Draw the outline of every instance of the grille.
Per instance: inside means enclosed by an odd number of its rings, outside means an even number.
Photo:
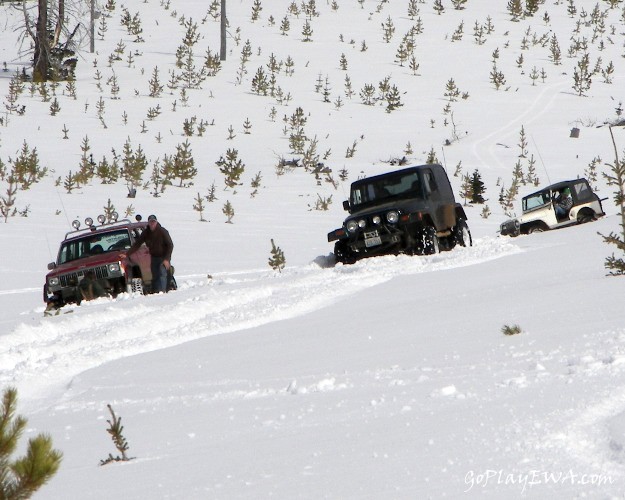
[[[60,276],[60,282],[62,287],[72,286],[76,286],[85,273],[91,270],[95,273],[96,279],[104,279],[109,277],[108,270],[106,265],[97,267],[81,270],[77,272],[65,274]]]

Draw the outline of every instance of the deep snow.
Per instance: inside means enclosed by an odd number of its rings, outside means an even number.
[[[523,125],[542,185],[583,175],[593,157],[611,164],[614,154],[607,126],[622,98],[623,6],[609,11],[603,51],[590,41],[593,27],[584,27],[592,63],[613,61],[617,71],[612,85],[595,76],[587,97],[576,96],[570,85],[577,60],[566,55],[577,18],[566,15],[567,4],[548,0],[534,17],[513,24],[504,10],[469,0],[464,10],[435,14],[431,1],[419,5],[424,32],[417,36],[418,77],[393,61],[401,38],[415,22],[406,17],[407,2],[339,1],[338,11],[319,1],[312,42],[301,42],[302,17],[290,16],[291,30],[285,38],[278,31],[290,1],[264,2],[260,21],[250,22],[251,4],[229,2],[230,35],[250,40],[254,50],[242,85],[236,85],[241,48],[230,38],[228,59],[220,73],[189,93],[189,107],[181,106],[179,90],[156,100],[147,96],[147,80],[157,64],[164,84],[184,32],[176,16],[201,20],[208,7],[205,2],[149,3],[125,1],[130,13],[140,12],[146,43],[134,44],[119,23],[122,5],[118,5],[94,54],[82,53],[78,68],[76,101],[57,90],[62,112],[52,118],[48,104],[24,92],[25,115],[2,114],[0,157],[7,164],[27,139],[51,174],[29,190],[17,193],[17,208],[31,207],[28,218],[14,217],[1,226],[0,388],[12,385],[19,389],[19,413],[29,418],[28,436],[48,431],[65,458],[58,474],[35,498],[515,498],[620,498],[625,488],[625,391],[625,312],[622,306],[623,278],[607,277],[603,259],[613,251],[597,234],[620,230],[612,202],[603,202],[608,216],[591,224],[513,239],[498,237],[497,228],[506,217],[497,201],[502,184],[507,189],[519,152],[519,133]],[[459,161],[465,174],[480,170],[492,214],[484,220],[479,205],[466,207],[475,245],[428,257],[389,256],[336,267],[325,235],[345,218],[340,206],[353,179],[393,169],[387,160],[402,156],[409,141],[414,149],[409,162],[422,164],[431,148],[447,168],[457,194],[462,180],[453,174]],[[110,198],[121,213],[129,206],[143,215],[154,212],[173,235],[178,292],[156,296],[122,296],[64,308],[60,315],[44,319],[41,291],[46,268],[73,218],[97,214]],[[183,142],[182,121],[195,116],[214,123],[203,136],[189,137],[199,172],[192,188],[169,187],[158,199],[143,190],[131,201],[122,180],[110,187],[94,182],[70,194],[53,182],[79,166],[81,141],[88,135],[95,161],[120,151],[127,138],[153,162]],[[278,157],[291,158],[281,116],[290,116],[299,105],[308,113],[307,136],[319,140],[318,152],[335,173],[346,167],[350,180],[333,185],[299,169],[279,177],[274,173]],[[250,80],[271,54],[295,60],[295,75],[277,80],[294,98],[287,106],[250,92]],[[361,104],[358,93],[365,83],[375,84],[387,76],[401,89],[403,107],[391,113]],[[109,403],[122,419],[132,461],[100,467],[98,462],[116,451],[106,431]],[[214,162],[234,147],[247,165],[242,187],[226,191]],[[16,12],[6,7],[0,54],[12,72],[28,59],[15,53]],[[442,146],[452,135],[452,124],[444,125],[445,83],[452,77],[469,98],[452,103],[458,141]],[[206,21],[197,57],[218,47],[218,23]],[[106,81],[115,72],[121,87],[120,100],[95,87],[96,62]],[[205,194],[215,181],[218,201],[207,205],[204,224],[192,207],[197,192]],[[549,48],[531,41],[556,33],[564,56],[561,67],[549,61]],[[286,252],[287,268],[278,274],[268,267],[271,237]],[[495,48],[501,50],[497,65],[506,74],[507,87],[496,92],[488,77]],[[136,54],[135,64],[106,62],[121,38]],[[496,30],[479,46],[472,40],[473,23],[485,23],[490,14]],[[391,44],[383,43],[381,25],[390,15],[397,28]],[[331,82],[331,103],[313,90],[320,75]],[[548,78],[533,85],[528,76],[533,66],[547,70]],[[228,199],[236,209],[233,224],[226,224],[221,208]],[[106,102],[105,129],[93,109],[101,96]],[[311,210],[317,198],[333,196],[329,211]],[[249,181],[262,171],[262,189],[253,199]],[[144,116],[158,102],[164,113],[152,122]],[[522,334],[504,337],[503,325],[520,325]],[[0,73],[1,95],[6,96],[11,72]],[[343,94],[347,74],[357,94],[350,99]],[[465,33],[460,42],[449,39],[462,20]],[[601,178],[595,184],[602,198],[612,194]],[[577,1],[577,9],[590,13],[597,3]],[[613,129],[620,152],[625,142],[622,128]],[[348,71],[339,69],[340,53],[347,54]],[[357,142],[355,158],[345,158],[345,150]],[[246,117],[253,123],[252,134],[242,132]],[[573,126],[582,129],[578,140],[568,137]],[[519,48],[524,33],[530,41],[527,51]],[[522,70],[514,61],[524,53]],[[518,198],[535,188],[527,184]],[[228,141],[230,124],[237,133]]]

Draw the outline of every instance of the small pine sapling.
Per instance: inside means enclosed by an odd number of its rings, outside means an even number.
[[[193,209],[199,213],[201,222],[206,222],[206,218],[204,220],[203,213],[205,209],[204,203],[204,200],[199,192],[198,192],[193,205]]]
[[[275,271],[281,272],[284,268],[286,264],[285,256],[283,250],[278,246],[276,246],[273,239],[271,239],[271,246],[272,244],[271,252],[271,256],[268,261],[269,266]]]
[[[103,206],[104,215],[107,223],[115,222],[118,218],[118,214],[110,198],[107,201],[107,205]]]
[[[111,453],[106,459],[100,461],[100,465],[105,465],[112,462],[119,461],[128,461],[133,459],[127,456],[127,452],[129,447],[127,440],[123,435],[123,426],[121,423],[121,417],[118,418],[115,414],[110,404],[106,404],[111,414],[111,419],[106,421],[109,425],[107,431],[111,437],[111,438],[120,455],[114,457]]]
[[[261,184],[262,176],[260,170],[254,177],[251,182],[252,191],[250,195],[253,199],[258,193],[258,189],[260,188]]]
[[[222,213],[227,217],[226,223],[232,224],[232,220],[235,214],[233,207],[229,200],[227,200],[227,201],[222,209]]]

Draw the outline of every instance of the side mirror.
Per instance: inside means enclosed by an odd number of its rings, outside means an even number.
[[[343,203],[343,208],[345,211],[349,211],[350,207],[350,204],[348,200],[344,200]]]
[[[56,266],[55,262],[49,262],[47,266],[48,270],[54,270],[52,269],[56,268]]]

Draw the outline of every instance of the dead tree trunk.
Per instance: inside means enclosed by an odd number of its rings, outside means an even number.
[[[226,58],[226,0],[221,0],[221,35],[220,56],[220,60],[225,62]]]
[[[48,13],[48,0],[38,0],[38,17],[36,25],[33,71],[33,81],[37,82],[46,81],[48,78],[50,54],[50,43],[47,35]]]

